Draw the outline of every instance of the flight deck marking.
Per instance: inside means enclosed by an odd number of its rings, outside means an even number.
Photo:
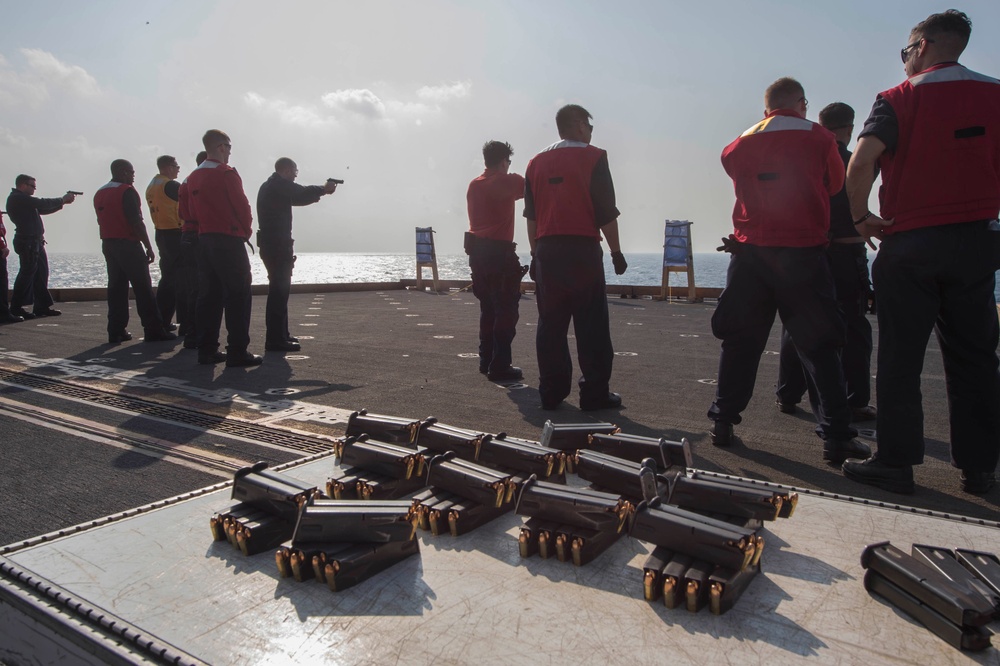
[[[180,444],[157,438],[144,436],[128,430],[56,411],[34,406],[28,406],[0,397],[0,412],[10,417],[59,432],[128,451],[135,451],[147,456],[228,479],[236,470],[246,466],[246,461],[217,454],[197,447]]]
[[[284,420],[330,424],[346,424],[353,411],[294,400],[269,400],[254,392],[227,388],[206,389],[191,385],[185,380],[173,377],[160,376],[150,377],[143,371],[119,369],[108,365],[82,363],[66,359],[56,358],[43,359],[29,353],[6,351],[0,355],[30,368],[45,368],[55,370],[70,378],[99,380],[118,383],[125,387],[172,393],[192,400],[222,405],[230,403],[258,413],[267,418],[263,420],[246,420],[256,424]]]

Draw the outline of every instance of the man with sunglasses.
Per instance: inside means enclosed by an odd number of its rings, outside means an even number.
[[[9,308],[12,314],[26,320],[47,316],[58,316],[62,312],[52,307],[54,302],[48,290],[49,266],[46,250],[45,231],[42,216],[61,210],[65,204],[75,201],[75,193],[69,192],[58,198],[39,198],[34,196],[36,189],[36,179],[29,175],[21,174],[16,177],[15,184],[6,202],[6,212],[15,229],[12,245],[19,258],[20,266],[13,286]],[[23,308],[28,305],[33,305],[31,313]]]
[[[878,95],[848,168],[847,189],[854,221],[862,236],[883,240],[871,271],[878,299],[879,346],[876,391],[878,405],[876,454],[864,460],[847,460],[843,466],[845,477],[901,494],[914,492],[913,467],[923,462],[924,440],[920,377],[931,330],[936,332],[944,367],[949,406],[952,464],[960,469],[962,490],[980,495],[995,486],[995,470],[1000,454],[1000,361],[996,355],[1000,334],[994,292],[998,256],[996,216],[1000,210],[1000,81],[972,71],[956,62],[968,44],[972,25],[966,13],[950,10],[930,16],[913,29],[901,55],[908,80]],[[880,210],[878,216],[867,208],[876,163],[881,167]]]

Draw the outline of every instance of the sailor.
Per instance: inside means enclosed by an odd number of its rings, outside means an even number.
[[[1000,81],[965,68],[957,62],[971,36],[971,22],[965,13],[952,10],[932,15],[914,27],[901,54],[907,81],[879,94],[864,126],[848,169],[847,190],[854,219],[861,235],[883,239],[871,271],[878,299],[879,346],[876,387],[878,405],[876,454],[865,460],[848,460],[842,467],[847,478],[898,493],[914,492],[913,467],[922,463],[925,448],[920,377],[931,330],[936,332],[943,362],[949,406],[952,464],[961,470],[961,485],[964,491],[981,495],[993,487],[1000,450],[1000,377],[997,347],[1000,334],[994,293],[998,256],[1000,189]],[[876,162],[881,167],[880,210],[878,216],[867,208]]]
[[[72,203],[76,197],[71,191],[58,198],[35,198],[36,178],[25,174],[16,176],[15,185],[7,199],[6,212],[15,229],[12,245],[19,258],[19,270],[14,282],[10,304],[11,313],[24,319],[31,319],[41,316],[58,316],[62,312],[53,308],[54,301],[48,291],[49,265],[45,249],[44,226],[41,216],[61,210],[65,204]],[[25,305],[33,305],[32,312],[24,310]]]
[[[249,353],[249,330],[252,304],[250,263],[244,245],[251,237],[252,215],[239,173],[228,164],[232,148],[229,136],[220,130],[213,129],[206,132],[202,139],[208,158],[187,177],[185,210],[198,222],[199,234],[198,264],[199,268],[199,291],[197,307],[198,337],[198,362],[205,365],[225,362],[228,367],[258,366],[263,362],[263,357]],[[227,354],[219,353],[219,335],[224,314],[227,328]]]
[[[830,198],[830,243],[827,250],[837,298],[838,308],[846,326],[846,341],[841,353],[841,362],[853,422],[872,421],[878,412],[869,403],[871,395],[871,357],[873,345],[871,325],[867,317],[868,303],[871,290],[865,240],[854,228],[845,188]],[[779,373],[777,391],[777,408],[784,413],[794,413],[807,388],[806,377],[790,334],[783,327],[779,363]],[[852,153],[846,148],[853,134],[855,112],[848,104],[835,102],[823,107],[818,116],[819,124],[835,134],[840,155],[846,168]]]
[[[177,300],[178,306],[178,318],[181,322],[184,339],[183,348],[188,349],[198,349],[198,331],[196,311],[198,292],[198,224],[189,209],[189,197],[187,187],[187,179],[178,187],[178,213],[183,222],[181,230],[181,240],[179,262],[178,283],[179,295]],[[196,155],[196,167],[207,159],[207,152],[203,150]]]
[[[111,163],[112,180],[98,189],[94,196],[94,204],[102,242],[102,250],[107,266],[108,280],[107,291],[109,344],[117,344],[133,339],[126,329],[129,318],[128,298],[130,284],[134,292],[137,310],[144,329],[144,341],[149,342],[173,340],[177,336],[165,330],[157,309],[148,266],[155,258],[142,217],[140,196],[133,186],[135,172],[131,163],[123,159],[117,159]]]
[[[335,193],[337,184],[330,179],[322,186],[304,186],[294,182],[298,174],[297,164],[291,158],[283,157],[276,160],[274,173],[259,188],[257,200],[258,231],[257,240],[261,259],[268,271],[268,290],[265,319],[266,328],[265,349],[269,351],[300,351],[300,343],[289,331],[287,306],[291,288],[292,273],[295,261],[292,233],[292,207],[309,205],[318,202],[322,196]]]
[[[489,141],[482,148],[485,166],[483,173],[471,181],[467,190],[467,203],[470,228],[466,238],[466,250],[472,275],[472,290],[480,303],[479,370],[491,381],[514,382],[523,379],[523,370],[512,365],[511,343],[516,334],[521,279],[523,274],[514,243],[514,202],[524,197],[525,180],[520,174],[508,173],[511,163],[512,148],[507,142]]]
[[[765,116],[724,149],[721,162],[735,185],[734,231],[719,249],[732,253],[725,287],[712,318],[712,333],[722,341],[716,395],[707,415],[714,423],[711,434],[715,446],[730,446],[734,441],[733,426],[741,422],[741,414],[751,399],[760,360],[777,312],[792,336],[807,373],[818,435],[824,440],[823,459],[838,464],[849,456],[866,455],[870,448],[854,439],[858,432],[850,427],[850,417],[839,354],[845,327],[837,311],[833,281],[825,255],[830,223],[829,198],[843,187],[844,168],[833,133],[805,119],[808,104],[801,84],[793,78],[780,78],[765,93]]]
[[[524,210],[531,249],[538,313],[536,348],[540,376],[539,387],[542,409],[555,410],[570,393],[573,370],[567,338],[570,321],[574,323],[580,372],[580,409],[587,411],[621,407],[621,396],[609,390],[614,354],[611,338],[601,237],[607,240],[616,274],[622,275],[628,267],[620,248],[618,220],[619,215],[606,151],[590,145],[593,131],[590,113],[578,104],[563,106],[556,114],[556,124],[561,140],[545,148],[530,161],[527,167]]]
[[[155,231],[154,236],[159,255],[160,279],[155,293],[161,318],[168,331],[177,328],[171,321],[177,311],[181,336],[187,332],[181,314],[185,310],[184,292],[179,286],[181,269],[180,261],[182,226],[183,222],[178,213],[178,193],[180,185],[177,180],[180,168],[175,157],[162,154],[156,161],[158,172],[152,179],[146,189],[145,195]]]

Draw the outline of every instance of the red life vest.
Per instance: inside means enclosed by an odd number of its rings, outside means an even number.
[[[182,217],[196,220],[200,234],[211,233],[229,235],[247,240],[251,237],[252,217],[251,209],[243,188],[242,180],[234,168],[211,160],[206,160],[193,171],[186,180],[186,210],[180,213]]]
[[[111,181],[97,190],[94,196],[94,202],[101,239],[125,239],[138,241],[139,239],[126,217],[124,212],[123,199],[126,189],[134,189],[132,185]]]
[[[880,159],[882,182],[880,189],[880,215],[885,219],[894,219],[894,225],[885,229],[887,234],[918,228],[996,218],[1000,207],[1000,81],[971,71],[955,62],[934,66],[912,77],[900,85],[881,94],[896,114],[899,128],[898,141],[895,152],[885,152]]]
[[[844,187],[845,171],[834,135],[829,131],[789,110],[778,109],[750,128],[723,150],[721,159],[726,172],[733,179],[736,197],[733,215],[734,235],[740,242],[769,247],[813,247],[827,244],[830,221],[830,197]]]
[[[600,159],[607,154],[604,150],[577,141],[561,141],[547,148],[532,158],[526,169],[525,177],[529,181],[533,197],[536,225],[536,238],[555,235],[574,235],[601,238],[596,219],[590,188],[595,167]]]
[[[501,241],[512,242],[514,235],[514,215],[515,201],[524,197],[524,177],[511,173],[505,174],[493,169],[487,168],[482,175],[471,181],[467,191],[467,204],[470,223],[470,231],[477,237]]]

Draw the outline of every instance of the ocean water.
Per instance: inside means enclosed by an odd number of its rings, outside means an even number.
[[[293,284],[391,282],[416,278],[415,257],[411,254],[367,253],[299,253],[293,276]],[[49,257],[50,269],[50,288],[105,287],[107,283],[104,259],[100,253],[50,253]],[[622,276],[615,276],[609,255],[605,253],[607,283],[647,286],[659,286],[662,278],[662,254],[658,253],[627,253],[628,271]],[[695,284],[700,287],[721,288],[725,286],[725,279],[730,255],[720,252],[694,253]],[[438,255],[439,278],[450,280],[472,280],[465,254]],[[258,256],[250,255],[254,284],[267,284],[266,271]],[[671,272],[670,285],[674,287],[687,287],[687,275],[682,272]],[[18,269],[18,257],[12,252],[7,261],[11,284]],[[159,268],[155,262],[150,268],[154,284],[159,280]],[[995,300],[1000,304],[1000,272]],[[527,264],[530,257],[525,253],[521,255],[522,263]],[[430,269],[424,269],[424,276],[430,277]],[[875,257],[869,251],[869,261]]]
[[[298,253],[292,283],[300,284],[331,283],[390,282],[416,278],[415,256],[410,254],[360,253]],[[50,288],[106,287],[107,282],[106,269],[103,256],[98,253],[49,253]],[[609,255],[605,254],[607,281],[612,284],[660,285],[662,273],[660,253],[626,254],[629,268],[623,276],[614,275]],[[704,253],[694,255],[695,285],[703,287],[723,288],[729,255],[722,253]],[[438,255],[438,273],[441,280],[471,280],[467,256],[463,254]],[[254,284],[267,284],[266,269],[257,255],[250,255]],[[679,287],[687,285],[687,273],[670,273],[670,285]],[[8,267],[12,282],[19,263],[13,252],[8,259]],[[150,268],[154,284],[159,278],[159,268],[155,262]],[[522,262],[527,265],[529,257],[526,253],[520,257]],[[425,268],[424,275],[429,278],[432,271]]]

